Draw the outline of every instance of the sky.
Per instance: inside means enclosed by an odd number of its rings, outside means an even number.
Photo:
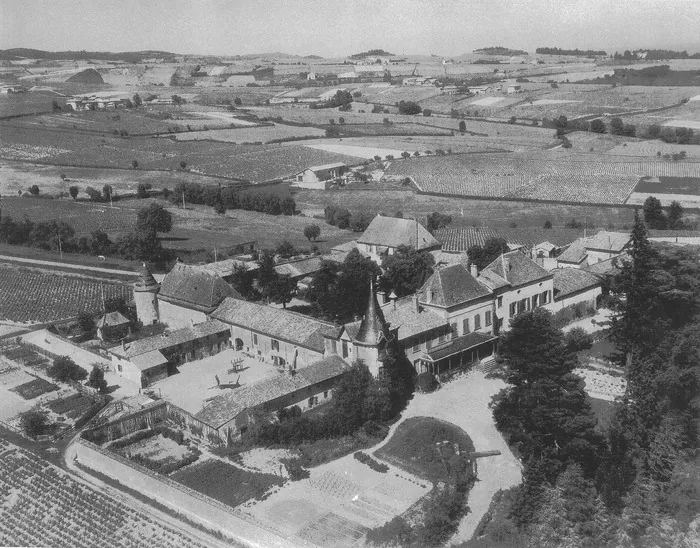
[[[454,56],[482,47],[499,45],[531,52],[542,46],[566,48],[618,50],[642,48],[684,48],[691,53],[700,52],[700,0],[257,0],[0,0],[0,49],[26,47],[54,51],[72,50],[119,51],[159,50],[185,54],[234,55],[275,51],[299,55],[344,56],[374,48],[381,48],[398,55],[427,54]]]

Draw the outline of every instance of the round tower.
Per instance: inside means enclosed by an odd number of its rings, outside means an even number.
[[[144,263],[142,270],[139,273],[139,279],[134,285],[134,298],[138,320],[144,325],[150,325],[158,322],[159,318],[158,301],[157,297],[160,287]]]
[[[378,377],[382,362],[388,342],[394,338],[390,330],[377,299],[373,281],[371,281],[367,308],[356,335],[352,341],[354,349],[354,359],[362,359],[368,367],[373,376]]]

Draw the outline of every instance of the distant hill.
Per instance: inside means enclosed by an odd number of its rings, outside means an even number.
[[[537,54],[559,55],[570,56],[592,57],[599,56],[607,56],[606,52],[602,50],[590,50],[568,49],[562,49],[554,47],[541,47],[536,49]]]
[[[527,51],[506,48],[501,46],[495,46],[493,47],[487,47],[475,50],[474,49],[474,53],[481,54],[491,55],[512,56],[527,55]]]
[[[323,59],[323,57],[316,55],[308,55],[303,57],[306,59],[311,59],[318,60]]]
[[[13,48],[15,49],[0,50],[0,59],[17,60],[23,58],[57,60],[83,60],[98,59],[114,61],[122,61],[130,63],[137,63],[149,58],[171,58],[177,56],[177,54],[161,51],[118,52],[120,53],[107,52],[81,51],[72,51],[52,52],[28,48]]]
[[[367,51],[359,53],[354,54],[349,57],[352,59],[360,59],[364,57],[373,56],[394,56],[394,54],[387,52],[382,49],[372,49]]]
[[[92,68],[88,68],[72,76],[65,81],[71,83],[92,84],[103,84],[105,83],[100,74],[96,70]]]

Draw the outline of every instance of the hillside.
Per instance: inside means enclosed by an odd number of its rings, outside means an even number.
[[[130,63],[137,63],[147,58],[160,57],[168,58],[175,57],[177,54],[161,51],[157,51],[117,52],[69,51],[53,52],[28,48],[12,48],[14,49],[0,50],[0,59],[4,59],[15,60],[23,58],[38,59],[61,60],[80,60],[99,59],[115,61],[122,61]]]
[[[527,55],[527,52],[523,50],[511,49],[500,46],[496,46],[492,47],[487,47],[474,50],[474,53],[480,54],[493,55],[510,56]]]

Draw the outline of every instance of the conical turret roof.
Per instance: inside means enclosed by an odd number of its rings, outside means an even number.
[[[145,263],[142,268],[139,272],[139,278],[135,285],[134,290],[141,292],[155,292],[159,290],[160,286],[146,266]]]
[[[363,345],[377,345],[388,340],[390,336],[388,326],[378,302],[374,288],[373,280],[370,284],[369,298],[367,308],[354,341]]]

